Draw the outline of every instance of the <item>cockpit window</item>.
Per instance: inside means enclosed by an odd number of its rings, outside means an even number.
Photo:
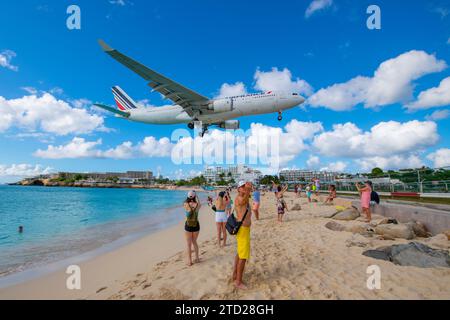
[[[298,96],[298,93],[294,93],[291,95],[295,96]]]

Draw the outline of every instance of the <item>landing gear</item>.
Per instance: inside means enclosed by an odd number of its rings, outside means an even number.
[[[206,134],[205,133],[209,132],[208,131],[208,127],[207,125],[203,125],[203,127],[201,133],[199,134],[201,138],[202,137]]]
[[[208,130],[208,126],[207,124],[203,124],[201,121],[195,120],[195,121],[188,124],[189,129],[195,129],[195,132],[198,132],[199,137],[203,137]]]
[[[278,113],[278,121],[282,121],[283,117],[282,118],[282,113],[280,110]]]

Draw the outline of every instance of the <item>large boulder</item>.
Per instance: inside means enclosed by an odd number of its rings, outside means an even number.
[[[450,267],[450,254],[445,250],[441,250],[433,249],[421,243],[416,242],[412,242],[407,244],[394,245],[390,247],[385,247],[374,250],[369,250],[363,253],[363,255],[378,259],[391,261],[395,264],[403,266],[414,266],[423,268],[436,267]]]
[[[439,234],[425,240],[427,243],[427,244],[437,247],[445,249],[450,249],[450,242],[445,234]]]
[[[426,238],[430,237],[430,234],[425,226],[420,222],[414,221],[412,221],[405,224],[411,227],[415,235],[415,236],[420,237]]]
[[[405,239],[410,240],[414,238],[414,233],[411,226],[410,226],[403,224],[382,224],[384,225],[380,225],[376,226],[374,230],[376,234],[384,236],[385,235],[389,237]]]
[[[334,221],[330,221],[324,226],[327,228],[333,231],[346,231],[346,227]]]
[[[398,221],[396,219],[390,218],[384,218],[376,222],[376,225],[389,224],[398,224]]]
[[[448,230],[447,230],[443,232],[442,233],[447,236],[447,239],[450,240],[450,229]]]
[[[339,213],[340,212],[325,212],[327,213],[320,214],[320,217],[325,218],[331,218],[335,216],[335,215]]]
[[[431,267],[450,267],[450,257],[447,251],[433,249],[423,244],[415,242],[404,245],[392,246],[391,254],[392,258],[392,262],[399,265],[406,266],[415,266],[424,268]]]
[[[333,219],[338,220],[349,221],[357,219],[359,216],[360,218],[360,214],[356,208],[350,208],[350,209],[340,212],[333,216]]]

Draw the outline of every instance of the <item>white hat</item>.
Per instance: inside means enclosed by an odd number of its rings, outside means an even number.
[[[189,198],[194,198],[196,196],[196,192],[193,190],[189,192],[188,195]]]
[[[245,186],[246,182],[244,181],[239,181],[238,185],[238,189],[239,188],[243,186]]]

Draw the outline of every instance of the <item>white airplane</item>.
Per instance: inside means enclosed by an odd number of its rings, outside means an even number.
[[[239,121],[233,119],[244,116],[277,112],[279,121],[282,121],[282,111],[304,103],[305,99],[297,93],[292,93],[277,91],[273,91],[214,99],[203,96],[152,70],[112,48],[100,39],[99,44],[106,53],[119,62],[139,75],[147,81],[153,92],[158,92],[175,104],[162,107],[145,107],[138,104],[119,87],[115,85],[112,90],[118,109],[102,104],[96,103],[95,105],[116,114],[118,116],[133,121],[151,124],[170,124],[187,123],[190,129],[194,129],[199,122],[202,127],[201,136],[203,136],[209,127],[214,125],[224,129],[239,129]]]

